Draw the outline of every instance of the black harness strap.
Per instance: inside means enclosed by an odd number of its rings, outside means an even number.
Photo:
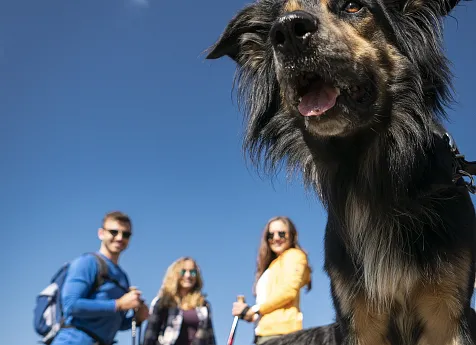
[[[476,161],[467,161],[464,155],[460,153],[452,136],[448,132],[444,132],[444,137],[445,137],[453,157],[453,182],[457,185],[465,185],[471,194],[476,194],[476,184],[475,180],[473,176],[476,176]]]

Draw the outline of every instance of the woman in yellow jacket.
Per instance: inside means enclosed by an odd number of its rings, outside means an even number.
[[[255,343],[259,345],[272,338],[297,331],[303,328],[300,306],[300,289],[307,285],[309,291],[311,287],[311,269],[309,265],[307,255],[300,247],[298,243],[298,236],[296,228],[292,221],[287,217],[279,216],[269,220],[265,227],[262,237],[257,262],[256,276],[253,291],[256,298],[256,304],[250,306],[242,302],[234,302],[232,312],[233,316],[238,316],[249,322],[255,322]]]

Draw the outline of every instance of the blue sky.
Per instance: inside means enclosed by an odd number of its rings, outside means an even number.
[[[34,344],[38,339],[32,328],[32,311],[36,297],[62,262],[99,247],[96,231],[105,212],[120,209],[130,214],[134,223],[134,236],[120,263],[128,273],[132,284],[139,286],[148,302],[156,295],[167,265],[182,255],[191,255],[197,259],[204,273],[205,287],[213,306],[217,341],[224,344],[232,322],[231,306],[237,294],[245,294],[250,302],[257,247],[262,227],[270,217],[280,214],[289,215],[297,224],[302,245],[309,253],[314,272],[314,289],[301,297],[305,327],[331,322],[333,318],[328,279],[322,272],[322,242],[326,216],[315,196],[305,192],[298,180],[286,181],[282,174],[272,180],[259,174],[245,160],[241,150],[242,118],[233,99],[231,90],[234,65],[230,60],[205,61],[203,51],[216,40],[228,21],[246,2],[240,0],[174,1],[137,0],[25,1],[0,1],[0,193],[3,249],[0,253],[2,321],[0,325],[0,344]],[[463,3],[447,21],[445,35],[448,55],[453,64],[457,103],[450,112],[452,119],[449,128],[468,159],[476,160],[474,90],[476,51],[476,3]],[[239,324],[236,345],[250,344],[252,338],[252,325]],[[131,336],[129,332],[117,336],[121,344],[128,344]]]

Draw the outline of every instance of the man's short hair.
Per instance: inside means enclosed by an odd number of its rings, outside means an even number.
[[[128,215],[122,212],[118,211],[113,211],[106,214],[103,219],[102,226],[104,226],[105,222],[110,219],[114,220],[118,222],[122,225],[128,227],[131,232],[132,230],[132,224],[130,219]]]

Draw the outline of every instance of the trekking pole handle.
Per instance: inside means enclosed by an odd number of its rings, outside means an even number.
[[[239,316],[235,316],[233,320],[232,326],[230,331],[227,343],[227,345],[233,345],[234,340],[237,326],[239,320]],[[243,295],[238,295],[237,298],[237,302],[240,302],[245,303],[245,296]]]

